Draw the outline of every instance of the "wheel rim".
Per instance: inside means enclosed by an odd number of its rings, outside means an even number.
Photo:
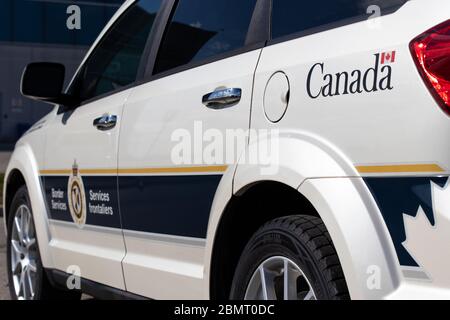
[[[11,271],[13,284],[16,295],[19,300],[29,300],[34,299],[36,291],[37,258],[38,260],[37,250],[36,235],[31,213],[26,205],[21,205],[16,211],[14,218],[11,236]]]
[[[291,260],[285,257],[277,256],[268,259],[261,263],[254,273],[247,287],[244,300],[316,300],[316,295],[309,281],[299,266]]]

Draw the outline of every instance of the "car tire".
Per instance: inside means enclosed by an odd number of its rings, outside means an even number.
[[[41,260],[34,221],[32,213],[30,200],[26,186],[22,186],[16,193],[11,203],[7,224],[7,266],[9,287],[10,295],[13,300],[47,300],[51,299],[62,300],[79,300],[82,294],[76,291],[62,290],[53,287],[48,279]]]
[[[235,300],[345,300],[350,299],[343,271],[335,249],[325,225],[319,217],[297,215],[279,218],[267,223],[254,234],[243,251],[234,276],[231,290],[230,299]]]

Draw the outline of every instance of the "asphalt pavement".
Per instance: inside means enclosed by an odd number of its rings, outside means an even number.
[[[4,229],[3,217],[0,217],[0,300],[5,300],[10,299],[9,290],[7,286],[7,282],[6,269],[7,265],[6,260],[6,243]]]

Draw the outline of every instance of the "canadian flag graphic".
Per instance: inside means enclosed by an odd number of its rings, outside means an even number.
[[[390,63],[394,63],[395,61],[396,55],[396,51],[392,51],[390,52],[383,52],[381,55],[381,64]]]

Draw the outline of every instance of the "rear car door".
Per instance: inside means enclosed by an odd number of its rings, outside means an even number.
[[[52,238],[50,245],[53,255],[55,269],[72,272],[78,269],[80,277],[125,290],[121,262],[125,255],[125,247],[122,234],[117,192],[117,161],[118,143],[123,106],[139,76],[139,68],[161,1],[157,0],[140,0],[132,4],[124,10],[96,45],[79,71],[69,90],[74,95],[80,97],[81,105],[74,109],[68,110],[61,107],[53,121],[49,126],[45,157],[45,167],[41,172],[48,207],[49,221]]]
[[[172,11],[167,13],[167,26],[159,31],[161,41],[154,44],[150,57],[146,82],[133,90],[124,109],[119,150],[119,184],[120,204],[127,254],[123,262],[123,267],[127,288],[131,292],[157,299],[206,298],[207,293],[204,276],[204,259],[207,229],[212,201],[223,174],[232,160],[227,162],[222,147],[213,157],[203,154],[204,148],[213,136],[225,137],[226,130],[248,130],[254,72],[263,44],[264,32],[258,32],[261,21],[256,18],[260,0],[179,0],[174,2]],[[246,143],[235,148],[235,155],[239,155]]]

